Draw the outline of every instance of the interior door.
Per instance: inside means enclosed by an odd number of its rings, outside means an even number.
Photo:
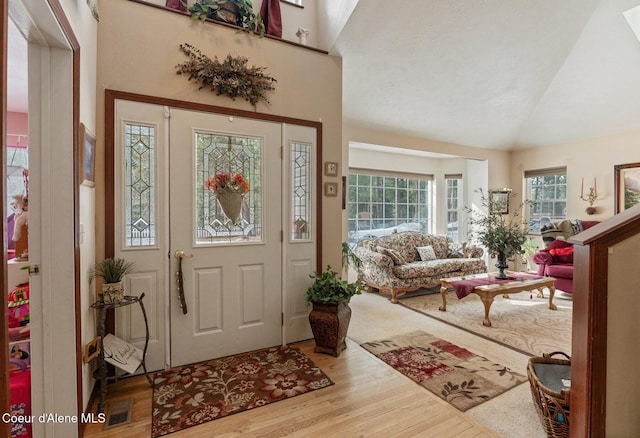
[[[280,344],[282,340],[282,191],[281,124],[184,110],[172,109],[170,119],[169,150],[170,248],[171,270],[181,274],[170,281],[171,367]],[[216,193],[205,186],[210,178],[233,179],[237,174],[248,184],[248,190],[241,199],[238,215],[225,210],[222,195],[226,191],[220,187]]]

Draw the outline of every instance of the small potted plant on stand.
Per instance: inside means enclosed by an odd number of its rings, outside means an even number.
[[[487,249],[490,257],[497,258],[496,268],[498,268],[498,273],[494,276],[498,279],[506,279],[507,277],[504,271],[508,266],[507,261],[510,257],[524,253],[523,245],[527,239],[528,228],[528,222],[522,217],[521,213],[525,203],[523,202],[508,214],[510,199],[514,195],[510,190],[504,189],[499,192],[506,195],[506,200],[501,200],[499,204],[485,197],[484,193],[480,189],[482,205],[488,209],[488,213],[478,212],[469,208],[465,209],[470,214],[471,236]]]
[[[100,262],[96,263],[94,268],[90,275],[92,279],[99,277],[103,279],[102,292],[100,300],[106,303],[116,303],[122,301],[124,294],[124,289],[123,280],[124,276],[134,271],[135,265],[134,263],[121,258],[107,258]]]
[[[306,301],[312,304],[312,310],[309,315],[309,320],[316,344],[314,351],[330,354],[336,357],[346,348],[346,336],[351,317],[351,309],[348,304],[353,296],[362,293],[364,287],[360,281],[351,283],[338,277],[336,272],[328,265],[326,270],[321,273],[315,273],[310,275],[315,281],[307,290],[305,294]],[[357,270],[362,263],[346,244],[342,245],[342,258],[343,268],[353,265]]]

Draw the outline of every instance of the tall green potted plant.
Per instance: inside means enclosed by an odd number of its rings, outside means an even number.
[[[346,347],[346,336],[351,317],[351,309],[348,304],[353,295],[362,293],[363,287],[360,282],[350,283],[339,278],[331,266],[327,266],[326,270],[321,273],[314,273],[310,275],[314,280],[313,284],[308,288],[305,294],[306,301],[312,304],[312,310],[309,315],[309,320],[316,344],[314,351],[333,355],[337,357]]]
[[[523,245],[527,239],[527,235],[529,227],[528,221],[522,215],[522,211],[526,202],[522,202],[516,207],[511,209],[511,213],[502,213],[510,209],[501,204],[497,205],[480,190],[482,206],[487,209],[487,213],[469,208],[465,208],[469,214],[469,222],[471,226],[471,237],[485,247],[491,257],[497,258],[496,267],[498,271],[495,278],[502,279],[508,278],[504,271],[508,266],[507,259],[515,255],[524,253]],[[506,193],[506,200],[500,200],[508,206],[515,195],[511,190],[504,190],[500,193]]]
[[[106,303],[116,303],[122,301],[124,294],[124,289],[123,280],[126,275],[133,272],[135,268],[134,263],[121,258],[108,258],[96,263],[90,274],[91,280],[98,278],[103,278],[102,291],[100,300]]]

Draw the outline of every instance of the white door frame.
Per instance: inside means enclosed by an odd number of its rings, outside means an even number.
[[[44,7],[41,0],[9,1],[9,14],[28,38],[30,177],[29,258],[30,265],[39,265],[39,274],[30,277],[31,348],[32,413],[55,412],[61,415],[78,415],[82,410],[80,385],[81,370],[76,353],[80,340],[76,327],[80,317],[79,288],[79,274],[75,269],[79,264],[77,227],[78,222],[77,131],[78,121],[74,106],[78,106],[79,98],[74,85],[79,79],[73,72],[79,70],[78,42],[68,24],[59,22],[61,8]],[[33,436],[78,436],[80,425],[71,423],[33,423]]]

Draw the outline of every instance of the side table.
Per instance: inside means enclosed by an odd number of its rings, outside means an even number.
[[[94,303],[90,306],[99,311],[98,320],[97,335],[103,340],[106,334],[105,322],[107,310],[114,309],[138,303],[142,312],[144,319],[146,333],[144,346],[141,363],[146,377],[152,389],[154,385],[152,380],[147,371],[145,360],[149,339],[149,334],[148,321],[143,302],[144,294],[143,292],[139,297],[133,296],[124,296],[121,301],[112,303],[106,303],[102,300]],[[107,370],[107,364],[104,357],[104,349],[102,345],[98,357],[98,367],[94,375],[100,382],[100,400],[97,409],[97,413],[103,413],[104,409],[107,392],[108,379]]]

